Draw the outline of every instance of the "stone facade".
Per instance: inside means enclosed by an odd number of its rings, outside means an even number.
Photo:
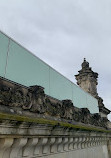
[[[87,92],[91,94],[98,99],[100,114],[91,114],[87,108],[79,108],[75,107],[74,103],[80,99],[81,95],[75,95],[78,99],[72,101],[66,98],[66,94],[62,96],[63,91],[60,91],[61,83],[62,81],[57,79],[54,90],[54,91],[63,97],[57,99],[52,97],[45,94],[44,87],[39,86],[42,85],[47,87],[49,82],[55,83],[53,81],[55,77],[52,75],[58,76],[58,74],[48,66],[39,60],[30,55],[28,51],[19,45],[10,38],[0,32],[1,42],[1,46],[0,46],[3,51],[0,52],[4,59],[0,58],[3,64],[1,64],[1,75],[10,78],[10,77],[14,79],[14,76],[16,76],[14,82],[8,80],[4,78],[0,77],[0,158],[39,158],[37,157],[47,158],[111,158],[111,123],[105,117],[101,117],[102,115],[106,116],[109,111],[104,106],[102,98],[98,96],[96,87],[98,74],[92,71],[93,70],[89,67],[89,63],[84,60],[80,74],[80,78],[78,74],[78,82]],[[19,82],[27,86],[26,81],[29,83],[37,83],[41,85],[33,85],[29,87],[24,86],[19,84],[15,82]],[[67,93],[69,88],[63,84],[62,89]],[[71,85],[73,92],[73,86],[71,82],[67,82]],[[83,107],[85,107],[87,103],[87,99],[86,100]],[[80,103],[85,100],[83,96]],[[21,60],[21,66],[17,63]],[[63,81],[65,78],[60,75],[62,78]],[[66,100],[57,100],[61,98]],[[6,46],[8,41],[8,47]],[[15,60],[13,62],[7,62]],[[87,98],[87,93],[85,96]],[[49,77],[47,78],[47,74]],[[58,96],[52,95],[56,97]],[[95,100],[94,98],[91,100]],[[46,84],[45,86],[44,81]]]
[[[105,117],[101,117],[101,115],[96,113],[92,115],[87,108],[79,108],[75,107],[71,100],[58,100],[46,95],[44,91],[44,88],[38,85],[27,87],[0,77],[0,158],[36,158],[40,157],[45,158],[68,158],[66,157],[75,158],[111,158],[111,129],[110,122]],[[100,97],[98,100],[102,109],[103,105],[103,101]],[[106,111],[107,114],[107,108]]]
[[[19,114],[22,113],[25,115],[27,112],[31,114],[29,115],[36,115],[37,118],[39,114],[40,116],[41,117],[50,118],[50,119],[54,118],[57,120],[61,120],[72,123],[76,122],[78,123],[91,125],[105,128],[109,128],[108,127],[107,125],[108,121],[107,119],[102,117],[98,114],[91,114],[89,110],[86,108],[79,108],[75,107],[71,100],[57,100],[49,96],[45,95],[44,88],[40,86],[34,85],[36,86],[26,87],[2,78],[0,80],[0,107],[3,108],[7,109],[10,111],[11,108],[16,114],[19,110]]]
[[[30,120],[26,121],[14,120],[8,119],[8,114],[4,120],[6,120],[1,122],[0,125],[0,158],[36,158],[40,157],[45,158],[68,158],[66,157],[75,158],[110,158],[111,146],[110,144],[111,142],[110,134],[106,133],[90,131],[86,130],[86,131],[77,130],[76,128],[72,129],[66,128],[59,126],[54,127],[53,125],[35,123],[35,122],[31,123]],[[5,122],[5,127],[4,125]]]

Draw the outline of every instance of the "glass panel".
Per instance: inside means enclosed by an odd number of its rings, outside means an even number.
[[[16,42],[11,41],[10,44],[9,56],[8,61],[8,65],[6,74],[6,78],[7,78],[13,81],[17,82],[26,86],[39,85],[40,85],[46,88],[45,89],[46,94],[49,94],[49,66],[48,66],[43,62],[30,53],[22,47],[15,43]]]
[[[72,89],[71,82],[64,77],[60,74],[51,68],[50,69],[50,95],[55,98],[57,98],[61,100],[68,99],[72,100]]]
[[[50,67],[38,58],[33,55],[25,49],[16,43],[12,40],[10,40],[9,54],[6,74],[6,78],[26,86],[39,85],[44,87],[45,89],[45,93],[53,97],[61,100],[65,99],[69,99],[73,101],[74,105],[75,106],[81,108],[85,107],[89,108],[89,109],[91,113],[95,113],[99,112],[98,109],[98,105],[97,100],[85,92],[66,78]],[[6,60],[7,53],[8,47],[8,38],[4,35],[0,33],[0,45],[1,43],[0,50],[0,76],[4,76]]]
[[[73,91],[73,100],[74,106],[81,108],[86,107],[87,107],[86,97],[86,93],[81,89],[77,86],[73,84],[72,83]]]
[[[6,61],[8,48],[9,38],[8,38],[3,34],[0,32],[0,76],[4,77],[5,75],[5,71]]]
[[[93,113],[98,113],[99,112],[98,105],[98,101],[93,97],[88,94],[87,95],[87,106],[89,110],[90,108],[90,112]]]

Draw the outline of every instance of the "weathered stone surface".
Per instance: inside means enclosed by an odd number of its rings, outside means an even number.
[[[0,104],[8,107],[17,111],[21,111],[21,113],[24,111],[26,111],[30,113],[33,113],[37,115],[42,115],[45,117],[54,117],[57,119],[62,119],[66,120],[71,123],[75,121],[76,122],[98,126],[102,127],[107,128],[107,122],[108,120],[103,118],[98,114],[90,114],[89,110],[86,108],[81,108],[81,109],[74,106],[71,100],[68,100],[68,99],[60,101],[50,97],[50,96],[45,95],[44,88],[40,86],[35,85],[35,86],[28,87],[24,87],[15,83],[12,83],[3,79],[0,79]],[[102,104],[102,100],[103,99],[99,98],[100,103]]]
[[[74,106],[71,100],[64,100],[62,101],[62,108],[61,109],[62,110],[62,117],[66,119],[73,120],[74,118],[73,116],[74,116]],[[62,109],[63,109],[63,110]]]
[[[84,59],[84,60],[81,66],[82,66],[82,68],[79,72],[78,70],[79,74],[75,75],[76,81],[77,79],[77,84],[85,91],[89,93],[98,100],[99,110],[101,116],[103,117],[107,117],[107,116],[110,112],[110,110],[106,108],[105,107],[103,101],[103,99],[102,98],[98,96],[97,89],[98,82],[97,77],[98,79],[98,73],[94,72],[93,72],[91,67],[89,67],[89,63],[87,62],[85,58]]]
[[[45,125],[36,124],[35,126],[31,126],[29,127],[24,125],[17,128],[17,125],[15,125],[5,124],[5,127],[2,127],[0,123],[0,158],[34,158],[39,157],[46,158],[44,157],[51,158],[68,158],[66,157],[75,158],[87,158],[85,157],[92,158],[110,158],[111,154],[111,145],[110,134],[97,132],[87,131],[70,131],[66,130],[66,132],[64,128],[56,127],[53,131],[51,126]]]
[[[91,95],[95,97],[98,96],[97,89],[97,83],[98,85],[97,79],[98,77],[98,73],[92,71],[91,67],[89,67],[89,64],[86,60],[85,58],[84,61],[81,66],[82,66],[82,68],[79,72],[78,70],[79,74],[77,75],[75,75],[77,82],[77,83],[82,89],[91,94]]]
[[[31,92],[31,104],[30,102],[31,108],[30,106],[30,111],[40,113],[45,113],[45,97],[44,88],[40,86],[36,86],[38,85],[29,87],[29,92]]]
[[[51,99],[48,97],[47,96],[45,101],[46,109],[46,115],[55,116],[58,118],[61,118],[62,114],[62,110],[61,112],[62,107],[62,103],[58,101],[56,101],[52,99]]]
[[[80,109],[74,106],[71,100],[66,99],[61,101],[50,97],[50,96],[45,95],[43,87],[39,86],[24,87],[24,86],[5,80],[2,77],[0,80],[0,112],[4,109],[5,113],[0,113],[0,158],[7,158],[9,157],[14,158],[21,158],[25,157],[27,158],[32,157],[55,158],[68,157],[73,158],[74,156],[82,158],[90,157],[91,158],[98,157],[105,158],[109,158],[107,154],[111,155],[110,136],[109,130],[107,130],[107,119],[102,117],[98,114],[91,114],[87,108],[82,108]],[[18,114],[19,110],[22,112],[18,115],[13,114],[16,112]],[[46,117],[50,119],[42,119]],[[9,115],[9,112],[14,113]],[[105,151],[105,156],[103,155]],[[109,144],[107,148],[108,142]],[[84,151],[84,155],[82,154]]]
[[[15,88],[4,86],[6,85],[1,85],[0,88],[0,104],[4,105],[13,106],[18,106],[16,107],[21,106],[23,106],[29,103],[30,97],[31,96],[27,94],[27,95],[24,94],[21,88],[15,87]]]

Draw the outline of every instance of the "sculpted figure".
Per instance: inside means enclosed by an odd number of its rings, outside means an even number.
[[[30,102],[31,107],[30,111],[40,113],[45,113],[45,97],[44,88],[40,86],[31,86],[29,90],[32,94],[31,103]]]
[[[61,118],[62,108],[62,107],[61,103],[57,102],[55,102],[52,100],[48,98],[47,97],[45,101],[46,109],[46,115],[54,116],[58,118]]]
[[[74,107],[72,101],[70,100],[62,100],[62,113],[63,113],[62,117],[66,119],[73,120],[74,111]]]
[[[82,108],[81,111],[81,119],[82,117],[81,122],[82,122],[86,124],[89,124],[90,118],[90,111],[86,108]]]

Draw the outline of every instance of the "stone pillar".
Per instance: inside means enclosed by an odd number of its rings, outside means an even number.
[[[23,148],[26,144],[27,142],[27,138],[15,138],[12,146],[11,149],[10,157],[13,158],[22,157],[22,152]]]
[[[13,143],[13,138],[1,138],[0,141],[0,158],[9,158],[10,156],[9,157],[10,153],[10,150],[9,150],[11,147]]]
[[[107,143],[108,150],[109,158],[111,158],[111,139],[109,139],[108,141],[108,145]]]
[[[29,138],[26,144],[23,149],[23,156],[26,157],[27,156],[32,157],[34,153],[34,150],[38,142],[38,138]]]

